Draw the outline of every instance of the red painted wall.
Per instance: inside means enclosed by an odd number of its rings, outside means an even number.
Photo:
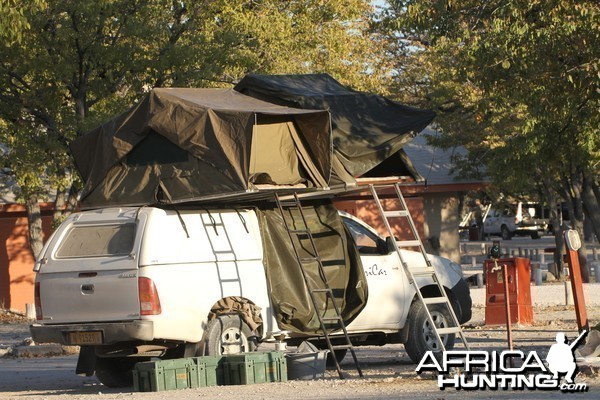
[[[28,226],[26,214],[23,207],[19,205],[2,205],[0,209],[0,308],[10,309],[25,312],[27,303],[34,304],[33,292],[35,276],[33,271],[34,259],[28,242]],[[46,238],[50,236],[52,216],[42,216],[44,234]]]
[[[352,200],[334,201],[334,205],[340,210],[347,212],[361,219],[380,233],[384,237],[389,236],[376,204],[373,200],[366,200]],[[425,240],[424,231],[424,224],[423,201],[422,197],[411,197],[405,199],[421,240]],[[405,219],[399,218],[394,218],[389,220],[396,237],[401,240],[411,240],[415,239],[412,235],[408,224]],[[395,199],[383,199],[382,204],[385,210],[399,210],[399,200]]]

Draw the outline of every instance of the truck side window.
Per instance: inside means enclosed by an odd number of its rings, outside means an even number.
[[[379,254],[377,246],[377,236],[371,232],[366,229],[358,223],[352,220],[347,218],[343,218],[344,222],[348,228],[353,238],[359,252],[363,254]]]

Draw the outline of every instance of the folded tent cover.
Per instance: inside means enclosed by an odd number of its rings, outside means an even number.
[[[338,159],[348,174],[354,177],[364,176],[386,160],[393,162],[391,170],[398,169],[418,179],[422,179],[401,149],[409,141],[432,121],[435,115],[432,111],[419,109],[403,105],[378,95],[360,92],[346,88],[328,74],[282,75],[264,75],[248,74],[234,87],[238,92],[266,101],[295,108],[329,110],[331,114],[333,128],[334,168]],[[338,171],[337,176],[344,175]]]
[[[301,110],[276,105],[252,98],[230,89],[213,89],[161,88],[152,90],[132,108],[72,142],[70,146],[77,167],[84,181],[81,204],[85,208],[119,205],[137,205],[202,201],[232,198],[275,188],[292,188],[296,190],[312,190],[326,188],[330,179],[332,151],[329,113],[322,110]]]
[[[296,208],[285,208],[283,214],[276,208],[263,208],[257,211],[263,239],[265,270],[273,312],[278,324],[279,329],[308,334],[322,334],[317,314],[324,318],[335,317],[335,307],[324,291],[325,287],[321,273],[325,274],[330,289],[345,324],[349,324],[367,304],[368,288],[360,256],[351,235],[347,230],[335,207],[327,200],[315,200],[303,202],[304,219]],[[306,277],[312,289],[322,289],[313,293],[317,301],[317,309],[313,306],[310,295],[297,261],[295,251],[303,261]],[[301,230],[306,229],[305,218],[312,235],[312,240],[305,234],[292,235],[291,240],[296,243],[296,250],[292,247],[289,236],[284,224],[284,217],[290,229]],[[323,264],[323,271],[319,270],[313,249],[313,243]]]

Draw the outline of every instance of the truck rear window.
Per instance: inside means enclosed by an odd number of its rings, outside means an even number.
[[[61,244],[56,254],[56,258],[92,257],[128,255],[132,252],[135,236],[135,224],[131,223],[126,224],[74,226],[70,230]]]

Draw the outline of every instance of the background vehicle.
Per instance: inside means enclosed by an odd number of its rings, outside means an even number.
[[[110,387],[125,386],[131,383],[131,371],[134,363],[155,357],[176,358],[204,354],[223,354],[252,351],[257,343],[280,329],[275,317],[265,274],[262,233],[255,210],[168,210],[155,207],[112,208],[73,214],[57,230],[47,243],[36,266],[37,274],[35,288],[37,323],[30,328],[35,341],[82,346],[76,373],[96,374],[102,383]],[[357,245],[369,289],[369,297],[364,308],[347,328],[354,344],[404,343],[412,359],[417,362],[426,351],[439,349],[421,305],[415,302],[415,292],[409,284],[396,254],[374,230],[355,217],[341,212],[343,218]],[[446,289],[461,323],[471,318],[471,299],[459,265],[443,258],[430,256],[439,278]],[[418,285],[426,297],[438,296],[433,282],[419,277]],[[447,310],[440,309],[433,312],[436,325],[443,328],[450,320]],[[417,252],[405,252],[409,265],[423,263],[423,257]],[[453,334],[442,337],[448,349],[454,344]],[[291,335],[290,342],[307,339],[305,335]]]
[[[547,221],[539,218],[535,218],[535,208],[525,206],[522,202],[518,202],[515,209],[509,205],[503,208],[496,208],[492,207],[489,211],[484,221],[484,234],[499,235],[505,240],[509,240],[515,235],[528,235],[534,239],[538,239],[542,233],[547,232]]]

